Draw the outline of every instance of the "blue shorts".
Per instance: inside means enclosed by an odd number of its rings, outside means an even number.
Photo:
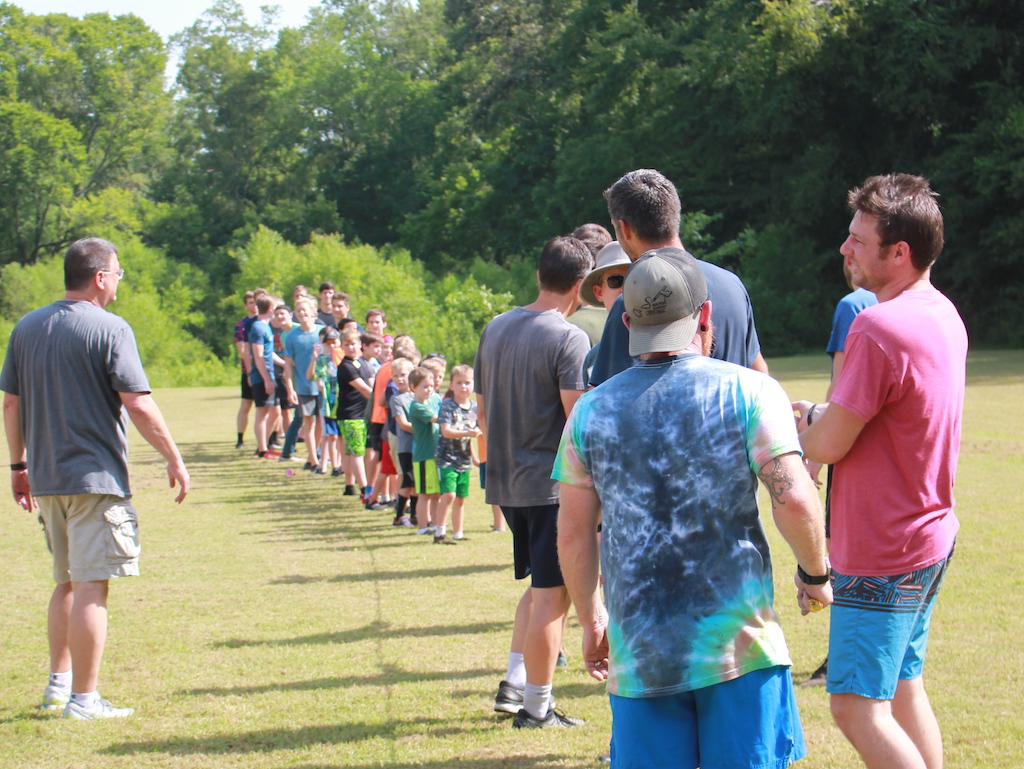
[[[945,572],[952,555],[952,550],[944,559],[927,567],[903,575],[872,577],[847,576],[833,571],[834,602],[831,608],[827,692],[832,693],[849,693],[872,699],[890,700],[894,697],[898,681],[917,678],[922,674],[932,611]]]
[[[611,766],[615,769],[696,769],[737,769],[741,767],[764,769],[782,769],[807,755],[789,667],[777,666],[751,672],[727,682],[667,696],[637,699],[609,695],[612,713]]]
[[[326,417],[325,415],[323,425],[323,431],[324,435],[332,436],[339,435],[339,426],[336,418]]]

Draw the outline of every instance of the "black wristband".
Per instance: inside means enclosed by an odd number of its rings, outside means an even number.
[[[822,576],[811,576],[807,574],[799,564],[797,566],[797,576],[805,585],[821,585],[829,582],[830,578],[829,572]]]
[[[807,425],[811,427],[813,415],[814,410],[818,404],[814,403],[809,409],[806,416]]]
[[[13,471],[20,471],[27,470],[27,462],[19,462],[17,463],[10,464],[10,469]]]

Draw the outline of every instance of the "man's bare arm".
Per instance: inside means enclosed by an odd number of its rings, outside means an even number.
[[[164,458],[168,462],[167,471],[171,487],[179,486],[179,494],[174,501],[181,503],[190,490],[190,477],[179,451],[172,437],[160,410],[150,393],[130,393],[120,392],[119,396],[131,419],[140,433]]]
[[[583,395],[584,391],[580,390],[563,390],[559,390],[560,397],[566,417],[568,418],[577,400]]]
[[[761,352],[759,352],[754,360],[749,367],[750,368],[765,374],[769,374],[768,365]]]
[[[845,351],[837,351],[832,354],[831,380],[826,393],[825,400],[830,401],[834,389],[839,379],[845,360]]]
[[[793,408],[800,413],[799,429],[801,446],[807,459],[824,464],[833,464],[843,458],[849,452],[866,423],[850,411],[837,404],[830,403],[820,404],[812,404],[808,401],[793,402]],[[813,405],[814,412],[811,424],[807,426],[807,415]]]
[[[798,563],[807,574],[816,576],[826,574],[828,570],[823,517],[816,489],[804,468],[800,456],[796,453],[790,453],[769,460],[759,469],[758,476],[771,496],[773,517],[780,532],[793,551]],[[828,606],[832,600],[831,586],[827,583],[823,585],[803,586],[806,597],[813,598]],[[801,600],[801,608],[806,610],[807,606]]]
[[[26,461],[26,452],[21,424],[20,411],[20,396],[5,392],[3,406],[5,431],[9,450],[10,462],[14,464]],[[11,482],[12,490],[16,503],[27,511],[32,512],[34,504],[28,479],[27,470],[11,470]]]
[[[564,582],[576,608],[578,618],[583,631],[583,657],[589,674],[599,680],[606,680],[608,672],[607,612],[600,591],[599,576],[600,562],[598,526],[601,521],[601,502],[595,490],[559,483],[560,495],[558,525],[558,551]]]

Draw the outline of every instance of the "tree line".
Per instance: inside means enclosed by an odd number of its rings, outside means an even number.
[[[607,222],[601,191],[630,168],[656,167],[676,182],[684,205],[683,241],[693,253],[737,271],[749,288],[764,349],[768,355],[823,348],[834,303],[845,292],[838,249],[848,222],[844,192],[871,174],[898,171],[925,175],[940,194],[948,239],[933,280],[956,301],[976,343],[1024,344],[1024,5],[991,0],[505,0],[501,3],[467,0],[326,0],[301,28],[274,29],[271,16],[251,22],[234,0],[218,0],[199,20],[165,43],[136,16],[34,16],[0,3],[0,262],[4,267],[0,313],[15,320],[8,275],[41,264],[81,234],[106,231],[162,257],[166,284],[190,285],[180,327],[218,358],[228,358],[236,304],[250,255],[274,242],[301,261],[329,239],[400,269],[440,314],[469,305],[465,328],[477,329],[488,309],[530,299],[535,257],[544,241],[587,221]],[[168,51],[179,57],[175,81],[163,82]],[[347,289],[343,275],[324,275]]]

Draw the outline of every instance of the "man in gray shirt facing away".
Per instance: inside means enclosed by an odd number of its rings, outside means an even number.
[[[561,639],[562,624],[570,604],[558,562],[556,530],[559,492],[551,473],[563,426],[577,399],[583,393],[583,361],[590,346],[585,332],[565,320],[579,304],[578,288],[593,264],[589,248],[573,237],[559,237],[547,242],[540,256],[538,273],[539,291],[536,301],[498,316],[489,323],[482,334],[475,365],[479,425],[487,432],[487,503],[500,505],[513,535],[515,578],[531,577],[531,586],[524,594],[517,609],[507,672],[496,697],[495,711],[514,714],[515,728],[562,727],[575,726],[583,722],[556,712],[551,705],[551,686]]]
[[[11,483],[15,501],[30,513],[37,506],[54,562],[54,589],[48,612],[51,672],[42,707],[81,720],[129,716],[134,709],[112,707],[96,690],[106,633],[109,578],[137,575],[140,550],[136,510],[132,507],[127,465],[127,416],[145,438],[166,460],[170,486],[179,488],[177,503],[187,495],[191,479],[154,399],[140,361],[132,329],[123,319],[102,309],[114,300],[123,274],[114,245],[96,237],[73,242],[64,259],[66,297],[23,317],[12,332],[0,379],[5,427],[11,462]]]

